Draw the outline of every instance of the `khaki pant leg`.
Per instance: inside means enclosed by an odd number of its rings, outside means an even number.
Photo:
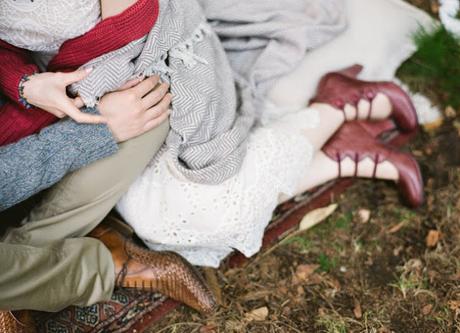
[[[141,136],[121,144],[119,152],[111,157],[98,161],[67,176],[60,182],[49,190],[45,195],[41,203],[34,209],[21,227],[9,230],[6,235],[4,241],[8,243],[23,244],[34,246],[42,246],[54,241],[72,237],[81,237],[86,235],[103,220],[136,178],[140,175],[150,161],[162,146],[169,130],[169,122],[164,122],[161,126]]]
[[[0,243],[0,310],[18,310],[27,309],[54,312],[59,311],[70,305],[87,306],[110,299],[114,286],[114,269],[111,254],[103,244],[97,240],[87,238],[69,239],[51,243],[43,247],[36,247],[23,245]]]

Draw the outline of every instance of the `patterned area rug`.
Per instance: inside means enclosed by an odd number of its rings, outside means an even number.
[[[140,333],[150,328],[165,315],[179,306],[179,304],[158,294],[143,293],[123,290],[116,290],[110,302],[83,308],[71,307],[55,314],[35,312],[34,317],[39,326],[38,333],[104,333],[119,332]],[[275,212],[272,220],[264,236],[264,250],[270,247],[296,228],[305,214],[314,209],[326,206],[348,188],[354,182],[351,180],[342,180],[329,183],[315,190],[293,199],[279,206]],[[387,133],[385,140],[395,146],[402,146],[410,140],[411,135],[402,135],[396,132]],[[222,270],[243,265],[249,260],[237,253],[228,258],[222,265]]]
[[[39,324],[38,328],[39,332],[54,333],[91,333],[102,332],[106,333],[113,332],[133,332],[133,326],[141,319],[146,316],[161,305],[165,303],[166,298],[158,294],[140,293],[135,291],[117,290],[113,295],[110,302],[97,304],[89,307],[70,307],[56,314],[40,313],[35,313],[34,317]]]

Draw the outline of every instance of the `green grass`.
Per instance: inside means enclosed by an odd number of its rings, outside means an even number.
[[[353,215],[350,211],[345,213],[338,214],[338,216],[335,214],[327,219],[327,220],[316,226],[312,229],[312,233],[313,233],[319,237],[322,238],[326,237],[336,230],[346,230],[350,229],[353,219]]]
[[[320,270],[324,271],[325,272],[329,272],[337,267],[337,259],[335,258],[331,258],[325,254],[323,253],[321,253],[318,258],[318,263],[320,266]]]
[[[437,102],[441,103],[445,106],[450,105],[457,109],[460,107],[460,40],[453,35],[442,26],[430,34],[424,30],[420,30],[414,37],[418,49],[414,55],[407,61],[402,66],[398,72],[398,76],[415,91],[419,91],[426,94]]]
[[[308,236],[295,236],[293,237],[292,237],[282,241],[282,245],[287,245],[292,244],[297,248],[300,253],[304,254],[308,252],[312,247],[312,243],[309,239],[305,238]]]
[[[400,291],[404,299],[408,296],[409,292],[416,293],[417,291],[426,290],[428,289],[428,284],[427,280],[420,277],[414,276],[405,277],[407,276],[402,276],[397,280],[397,282],[389,285],[394,288],[395,288]]]
[[[348,212],[341,215],[335,220],[334,224],[335,228],[341,229],[345,229],[346,230],[350,228],[351,223],[353,219],[353,216],[351,212]]]
[[[321,327],[322,328],[321,332],[330,333],[347,333],[347,326],[344,320],[338,316],[336,315],[325,315],[327,314],[320,316],[316,321],[317,326]]]
[[[400,221],[410,221],[418,215],[413,211],[410,210],[406,208],[396,208],[394,211],[397,219]]]

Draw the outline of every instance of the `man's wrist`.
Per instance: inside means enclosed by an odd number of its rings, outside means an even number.
[[[119,143],[123,140],[120,140],[120,139],[110,125],[110,121],[109,120],[106,124],[106,126],[110,133],[113,139],[116,143]],[[100,108],[101,108],[101,106],[99,102],[97,105],[91,108],[87,108],[93,110],[90,112],[94,112],[96,114],[104,115]]]

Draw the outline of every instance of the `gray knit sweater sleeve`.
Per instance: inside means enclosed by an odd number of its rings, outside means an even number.
[[[93,162],[111,155],[117,151],[118,147],[106,125],[100,125],[78,124],[71,120],[66,119],[48,127],[38,134],[29,136],[16,143],[9,145],[0,148],[0,211],[24,200],[36,193],[53,185],[68,173]]]

